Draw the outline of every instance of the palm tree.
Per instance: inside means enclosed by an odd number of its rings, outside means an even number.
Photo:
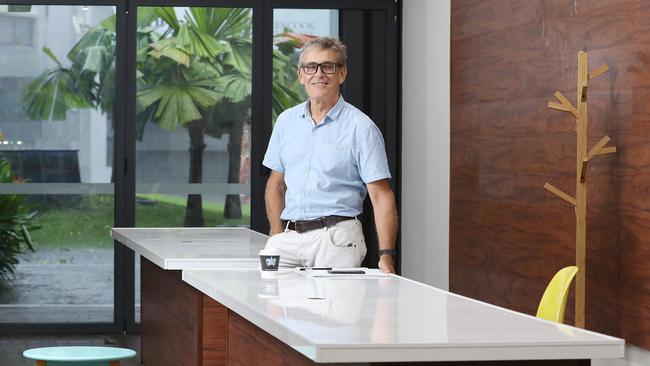
[[[173,8],[155,8],[155,13],[164,21],[163,34],[158,34],[155,29],[147,35],[150,41],[145,47],[146,57],[138,64],[142,77],[137,98],[141,111],[150,116],[165,130],[173,131],[180,126],[186,126],[190,141],[190,160],[189,183],[201,183],[206,130],[217,119],[206,117],[218,115],[219,110],[227,104],[241,103],[249,99],[251,92],[251,48],[250,9],[230,9],[192,8],[186,10],[183,23],[179,20]],[[202,195],[191,195],[187,198],[185,226],[204,226],[202,211]],[[241,135],[236,128],[231,128],[229,144],[230,160],[239,160],[238,154],[232,154],[234,146],[241,146]],[[225,214],[232,215],[232,208],[227,207]],[[223,128],[211,130],[223,132]],[[241,208],[236,214],[241,217]]]
[[[202,165],[206,134],[218,138],[227,133],[229,137],[228,149],[230,156],[228,183],[239,182],[240,155],[243,125],[250,124],[250,109],[252,57],[251,9],[222,8],[189,8],[181,21],[172,7],[143,7],[138,9],[137,106],[137,137],[142,140],[145,123],[155,123],[164,130],[173,131],[181,126],[187,129],[190,141],[189,183],[202,183]],[[115,17],[111,16],[85,34],[67,55],[72,62],[71,67],[65,68],[48,49],[43,50],[59,65],[53,69],[45,71],[29,85],[24,100],[24,110],[33,119],[64,119],[67,109],[95,107],[109,114],[113,107],[114,86]],[[299,102],[299,96],[285,84],[296,76],[294,71],[289,75],[274,72],[274,87],[273,103],[274,117],[281,111]],[[201,195],[188,195],[185,217],[185,226],[204,226]],[[227,195],[224,213],[226,217],[241,217],[240,195]],[[288,61],[288,56],[277,49],[274,54],[274,70],[281,70]]]
[[[108,114],[108,119],[112,121],[113,104],[115,93],[115,48],[116,44],[115,21],[115,15],[104,20],[97,26],[89,30],[75,45],[68,53],[67,57],[71,62],[71,66],[65,67],[49,48],[43,47],[44,53],[55,62],[57,66],[40,74],[27,86],[23,100],[23,109],[30,118],[36,120],[64,120],[69,109],[76,108],[98,108]]]

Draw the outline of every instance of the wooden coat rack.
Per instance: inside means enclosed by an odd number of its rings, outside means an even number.
[[[573,106],[565,96],[559,91],[554,94],[560,103],[549,102],[548,107],[570,113],[576,118],[577,147],[576,160],[576,197],[572,197],[550,184],[545,182],[544,188],[574,206],[576,217],[576,264],[580,269],[576,277],[575,298],[575,326],[585,328],[585,293],[586,271],[586,195],[587,189],[585,177],[589,161],[597,155],[612,153],[616,152],[616,147],[604,147],[611,139],[606,135],[593,147],[587,152],[587,96],[588,82],[608,70],[608,65],[603,65],[588,73],[587,53],[579,50],[578,57],[577,98],[577,107]]]

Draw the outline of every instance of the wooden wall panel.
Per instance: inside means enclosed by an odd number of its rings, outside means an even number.
[[[601,156],[591,161],[588,172],[587,255],[587,328],[622,337],[639,346],[650,348],[650,231],[650,23],[650,2],[641,0],[452,0],[451,29],[451,192],[450,219],[450,287],[452,291],[525,312],[534,314],[546,284],[557,270],[575,262],[575,219],[573,207],[542,189],[546,181],[571,194],[575,191],[575,121],[569,114],[549,109],[546,104],[558,89],[574,102],[578,50],[588,51],[590,70],[607,62],[610,71],[589,83],[589,148],[604,135],[609,135],[618,154]],[[567,323],[573,322],[573,299],[571,295],[567,311]]]

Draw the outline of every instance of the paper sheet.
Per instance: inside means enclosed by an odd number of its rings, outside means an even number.
[[[349,278],[360,279],[383,278],[392,276],[390,274],[382,272],[378,269],[371,269],[363,267],[358,268],[333,268],[333,270],[352,271],[358,271],[360,270],[366,272],[363,274],[344,274],[330,273],[326,270],[313,270],[308,268],[304,269],[296,268],[295,271],[307,277],[316,278],[351,279]]]

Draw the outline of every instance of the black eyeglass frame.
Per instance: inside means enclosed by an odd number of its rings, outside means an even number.
[[[317,73],[319,68],[324,74],[331,75],[335,74],[338,70],[338,69],[343,67],[344,65],[345,64],[329,62],[328,60],[328,62],[318,63],[311,62],[306,64],[301,64],[300,67],[305,74],[309,75],[313,75]],[[334,65],[334,70],[330,73],[326,72],[322,67],[322,66],[327,64],[328,66],[329,64]],[[306,68],[308,65],[311,66],[315,65],[317,67],[316,68],[313,73],[311,73],[307,72]]]

